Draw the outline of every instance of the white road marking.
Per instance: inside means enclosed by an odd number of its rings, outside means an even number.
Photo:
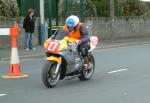
[[[7,95],[8,94],[0,94],[0,97]]]
[[[121,70],[117,70],[108,72],[109,74],[119,72],[129,70],[127,69],[119,69]]]

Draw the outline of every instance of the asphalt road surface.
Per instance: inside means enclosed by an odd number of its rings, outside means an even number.
[[[27,78],[16,80],[8,80],[0,79],[0,103],[150,103],[150,46],[148,43],[147,45],[131,46],[118,48],[98,50],[94,51],[94,54],[96,62],[96,70],[94,76],[91,81],[82,82],[77,79],[71,80],[60,81],[60,82],[56,87],[52,89],[48,89],[42,84],[41,75],[41,70],[44,63],[45,58],[36,59],[32,59],[26,60],[22,62],[22,69],[24,73],[30,76]],[[7,73],[8,63],[0,63],[0,75]]]

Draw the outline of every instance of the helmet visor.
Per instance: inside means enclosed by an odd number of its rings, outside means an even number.
[[[69,32],[73,32],[75,29],[75,27],[69,26],[67,26]]]

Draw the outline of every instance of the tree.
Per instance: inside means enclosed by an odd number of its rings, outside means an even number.
[[[148,11],[147,8],[144,3],[139,0],[114,0],[115,10],[115,16],[135,16],[146,15],[144,14]],[[91,16],[106,17],[110,17],[110,11],[111,11],[110,7],[113,7],[110,4],[110,0],[84,0],[84,16],[87,17]],[[61,17],[65,15],[66,15],[66,10],[67,12],[67,15],[72,14],[74,14],[79,15],[80,7],[79,9],[80,5],[80,2],[79,1],[81,0],[59,0],[59,13]],[[67,6],[67,10],[64,8]],[[66,1],[67,1],[67,5],[66,5]]]
[[[63,17],[68,16],[72,14],[77,15],[79,16],[80,12],[80,0],[59,0],[59,16]],[[84,0],[84,16],[97,16],[97,9],[95,5],[92,0]]]
[[[138,16],[144,14],[143,11],[144,13],[142,5],[141,6],[140,1],[136,0],[128,0],[124,3],[122,4],[126,5],[124,7],[124,15],[127,16]]]
[[[146,11],[146,7],[145,7],[144,3],[143,3],[139,0],[115,0],[115,4],[116,8],[115,6],[116,12],[116,16],[137,16],[144,15]]]
[[[96,7],[97,15],[98,16],[106,17],[110,16],[110,0],[91,0],[95,6]]]
[[[19,16],[19,10],[18,5],[16,0],[0,0],[0,16],[12,17]]]

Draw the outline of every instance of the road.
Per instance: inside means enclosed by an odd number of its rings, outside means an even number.
[[[8,80],[0,79],[0,103],[149,103],[150,99],[150,44],[144,44],[146,45],[133,46],[129,46],[118,48],[114,48],[98,50],[94,51],[94,54],[96,62],[96,70],[94,76],[91,81],[82,82],[77,79],[71,80],[60,81],[60,83],[56,87],[52,89],[48,89],[43,86],[41,79],[41,71],[45,58],[36,59],[32,59],[26,60],[22,62],[22,68],[23,72],[30,75],[28,78],[17,80]],[[6,73],[8,67],[8,63],[0,63],[0,75]]]

